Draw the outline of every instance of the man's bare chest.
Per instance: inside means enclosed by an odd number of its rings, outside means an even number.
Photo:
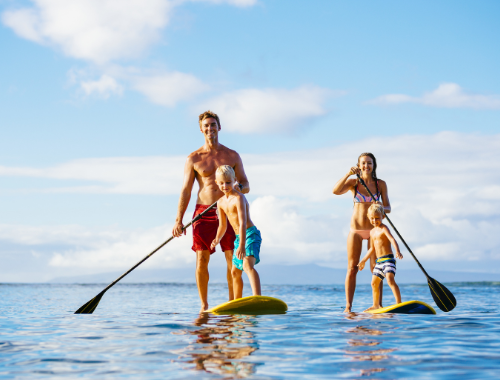
[[[194,165],[194,169],[200,176],[205,177],[209,177],[214,175],[218,167],[224,165],[228,165],[234,168],[235,164],[234,160],[233,160],[228,157],[208,157],[201,160]]]

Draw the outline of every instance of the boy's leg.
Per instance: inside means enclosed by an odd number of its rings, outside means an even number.
[[[396,301],[397,304],[401,303],[401,296],[399,288],[396,282],[395,281],[394,274],[389,272],[386,275],[387,280],[388,284],[392,290],[393,293],[395,297]]]
[[[202,312],[208,309],[207,291],[208,287],[209,277],[208,265],[210,258],[210,250],[203,250],[201,251],[196,251],[197,256],[196,267],[196,280],[200,299],[201,303],[201,312]]]
[[[246,256],[243,260],[243,268],[246,274],[248,275],[253,294],[254,296],[261,295],[261,289],[260,278],[257,272],[254,267],[256,260],[254,256]]]
[[[242,273],[243,272],[236,267],[233,264],[231,272],[233,281],[233,289],[234,299],[237,299],[242,298],[243,286]]]
[[[372,275],[372,279],[371,286],[372,284],[373,301],[373,305],[369,308],[364,311],[375,310],[381,308],[381,305],[379,301],[380,297],[380,285],[383,281],[378,277],[374,275],[373,277]]]
[[[226,250],[225,252],[224,250],[227,267],[227,279],[229,295],[229,301],[234,300],[233,286],[233,282],[232,275],[231,273],[233,264],[232,265],[233,250]]]

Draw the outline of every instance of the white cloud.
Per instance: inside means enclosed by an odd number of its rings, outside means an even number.
[[[61,187],[45,190],[46,191],[76,193],[106,193],[129,194],[171,194],[177,192],[182,180],[185,157],[177,157],[155,157],[133,158],[128,157],[84,159],[76,160],[49,168],[16,168],[0,167],[0,176],[13,176],[57,179],[62,180],[82,180],[99,183],[84,186],[72,187]]]
[[[190,0],[70,0],[32,0],[33,6],[5,11],[2,15],[2,22],[21,37],[42,44],[56,47],[62,50],[66,55],[100,64],[119,59],[136,57],[154,43],[160,39],[162,29],[166,27],[171,17],[173,8]],[[247,7],[256,4],[256,0],[195,0],[217,4],[227,4],[240,7]]]
[[[227,4],[239,7],[249,7],[257,4],[259,2],[256,0],[189,0],[187,1],[196,2],[204,2],[216,4]]]
[[[441,108],[462,108],[485,109],[500,109],[500,95],[485,95],[469,93],[463,90],[458,84],[452,83],[442,83],[438,88],[431,92],[426,93],[420,97],[414,97],[402,94],[394,94],[384,95],[370,101],[368,103],[372,104],[385,105],[405,103],[414,103]]]
[[[53,253],[49,262],[50,266],[62,268],[76,267],[81,268],[98,268],[102,270],[120,269],[130,267],[156,248],[170,236],[171,226],[160,226],[147,230],[121,231],[119,235],[111,237],[97,244],[82,244],[73,248]],[[191,250],[192,234],[191,229],[188,235],[172,241],[164,248],[143,264],[140,268],[163,267],[169,268],[190,265],[195,261],[195,256]]]
[[[258,197],[251,205],[251,218],[264,235],[264,244],[263,249],[266,255],[266,262],[294,264],[303,263],[329,264],[341,258],[345,246],[342,228],[332,228],[340,223],[330,216],[306,216],[301,211],[300,202],[284,198],[279,198],[272,196]]]
[[[98,80],[92,81],[81,81],[81,87],[86,95],[96,94],[101,97],[107,99],[111,94],[121,95],[123,92],[123,88],[113,77],[103,74]]]
[[[134,88],[148,97],[154,103],[169,107],[174,107],[178,102],[192,99],[195,96],[208,90],[208,86],[193,75],[177,72],[171,72],[159,75],[136,77],[132,79]]]
[[[387,181],[393,210],[389,216],[422,262],[427,263],[449,261],[466,270],[470,262],[479,263],[485,271],[490,270],[492,261],[500,260],[500,200],[497,196],[500,184],[500,135],[479,135],[445,132],[429,136],[402,136],[368,139],[318,150],[242,156],[251,185],[252,217],[264,236],[263,252],[268,263],[343,263],[345,259],[345,242],[348,232],[352,201],[351,194],[332,196],[333,185],[353,165],[361,152],[372,151],[377,156],[379,177]],[[51,189],[60,191],[132,194],[179,194],[185,157],[172,157],[118,158],[77,160],[50,168],[0,168],[0,175],[62,179],[76,179],[97,182],[88,187],[67,187]],[[0,241],[13,241],[26,246],[41,245],[63,245],[67,248],[55,248],[50,256],[51,264],[66,268],[92,265],[117,268],[126,266],[120,257],[130,263],[147,247],[155,248],[166,236],[170,228],[162,226],[145,231],[118,231],[112,228],[96,232],[79,227],[27,228],[2,226],[0,230]],[[189,237],[181,242],[176,254],[167,254],[158,265],[180,266],[190,262],[190,243]],[[402,265],[412,266],[412,259],[407,255]]]
[[[216,109],[218,113],[224,115],[221,127],[231,132],[250,133],[270,133],[293,132],[318,117],[325,115],[328,111],[324,104],[329,95],[333,95],[332,91],[315,86],[303,86],[292,90],[282,89],[245,89],[227,93],[204,102],[198,108],[204,109]]]
[[[67,55],[75,58],[87,60],[101,64],[116,59],[135,57],[159,38],[161,29],[167,25],[172,7],[172,1],[156,0],[75,0],[71,1],[59,0],[33,0],[33,7],[7,11],[2,14],[3,23],[14,30],[21,37],[37,42],[58,47]]]

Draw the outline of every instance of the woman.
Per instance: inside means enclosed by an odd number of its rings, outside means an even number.
[[[387,188],[385,181],[378,179],[376,173],[377,165],[375,157],[372,153],[364,153],[359,156],[357,166],[352,167],[348,173],[338,181],[333,190],[334,195],[340,195],[351,191],[353,195],[354,207],[353,214],[351,220],[350,231],[347,240],[348,264],[347,273],[345,282],[346,302],[346,307],[344,312],[351,312],[353,299],[356,285],[356,277],[358,270],[357,266],[359,262],[362,249],[362,244],[363,240],[368,240],[368,248],[370,243],[369,237],[370,231],[373,227],[370,223],[366,213],[372,203],[379,203],[383,205],[386,213],[391,211]],[[364,187],[357,178],[348,178],[357,174],[359,174],[376,199],[372,199]],[[375,260],[371,259],[370,264],[372,272],[375,265]],[[379,295],[382,297],[382,290]]]

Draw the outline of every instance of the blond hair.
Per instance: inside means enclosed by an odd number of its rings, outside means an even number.
[[[209,118],[214,118],[216,121],[220,129],[221,123],[220,125],[220,121],[218,115],[213,112],[209,110],[208,110],[203,113],[199,115],[199,121],[200,127],[201,127],[203,120]]]
[[[234,170],[231,166],[227,165],[221,165],[223,166],[219,166],[216,171],[216,177],[218,177],[220,176],[227,179],[235,180],[235,174]]]
[[[382,217],[383,218],[385,217],[385,213],[383,205],[377,203],[373,203],[369,208],[367,214],[369,216],[379,213]]]

